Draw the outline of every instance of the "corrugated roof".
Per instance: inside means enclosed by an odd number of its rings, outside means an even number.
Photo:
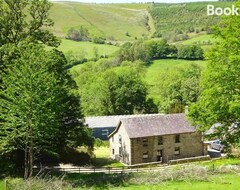
[[[89,127],[90,128],[98,128],[113,127],[117,127],[119,123],[120,119],[125,118],[141,117],[146,116],[150,116],[163,115],[161,114],[140,114],[138,115],[120,115],[108,116],[104,116],[86,117],[85,120],[85,125],[86,123]]]
[[[144,117],[143,115],[142,117],[126,118],[121,119],[120,121],[126,129],[127,132],[129,136],[129,138],[136,138],[141,137],[154,136],[172,134],[177,134],[194,132],[196,131],[195,127],[192,127],[188,121],[186,119],[185,114],[169,114],[165,115],[159,115]]]

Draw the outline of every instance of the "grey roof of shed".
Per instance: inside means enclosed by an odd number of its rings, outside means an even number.
[[[186,119],[186,118],[185,114],[169,114],[165,115],[161,115],[144,117],[125,118],[121,119],[117,129],[111,134],[110,133],[109,137],[111,136],[118,131],[119,126],[124,126],[128,134],[129,138],[136,138],[141,137],[156,136],[173,134],[190,133],[195,132],[196,128],[192,126],[191,125]]]
[[[100,128],[113,127],[117,127],[119,123],[120,119],[127,118],[139,117],[148,116],[152,116],[163,115],[161,114],[141,114],[137,115],[123,115],[105,116],[86,117],[85,120],[85,124],[87,124],[89,128]]]

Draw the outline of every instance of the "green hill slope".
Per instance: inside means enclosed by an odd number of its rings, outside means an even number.
[[[168,39],[173,41],[176,40],[176,36],[187,33],[195,32],[197,33],[203,31],[210,32],[211,26],[215,24],[220,20],[220,16],[207,16],[207,5],[211,4],[217,7],[230,7],[232,4],[232,2],[195,2],[193,3],[169,4],[155,4],[151,5],[149,11],[152,16],[154,20],[156,31],[155,36],[161,36]]]
[[[99,36],[104,37],[108,40],[128,41],[137,38],[144,36],[148,36],[150,34],[148,22],[148,14],[146,10],[149,4],[88,4],[84,3],[62,2],[55,2],[50,12],[50,17],[54,20],[55,24],[54,28],[50,29],[58,36],[61,37],[65,37],[69,28],[73,27],[77,29],[82,25],[88,29],[91,36]],[[129,36],[126,35],[128,32]]]

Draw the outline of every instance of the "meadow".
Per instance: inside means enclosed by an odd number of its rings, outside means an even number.
[[[119,41],[126,41],[133,40],[136,38],[140,38],[143,36],[149,36],[149,31],[147,27],[148,19],[148,14],[146,10],[149,4],[91,4],[85,3],[63,2],[54,2],[52,8],[50,12],[50,17],[54,20],[55,24],[53,28],[50,28],[51,31],[58,36],[62,38],[66,36],[68,30],[72,27],[76,28],[80,28],[81,25],[87,28],[91,36],[102,36],[108,40]],[[128,33],[128,35],[125,34]]]
[[[70,54],[73,56],[75,56],[81,58],[85,58],[90,59],[94,58],[95,54],[96,50],[99,57],[102,56],[102,57],[109,56],[113,55],[119,48],[118,46],[103,44],[97,44],[90,42],[78,42],[70,40],[64,39],[61,40],[61,45],[57,48],[61,51],[67,56]]]

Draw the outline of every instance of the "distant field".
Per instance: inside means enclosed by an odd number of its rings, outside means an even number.
[[[202,35],[196,36],[190,39],[183,41],[182,44],[187,45],[194,44],[205,45],[209,43],[214,43],[218,40],[212,36],[214,35],[209,35],[206,34]]]
[[[61,45],[57,48],[62,51],[66,54],[70,52],[71,50],[74,55],[81,55],[85,57],[86,58],[93,58],[94,56],[94,48],[97,48],[97,53],[98,51],[99,56],[109,56],[111,55],[119,49],[119,47],[111,45],[101,44],[97,44],[90,42],[77,42],[70,40],[63,39]]]
[[[54,28],[50,29],[58,36],[61,37],[65,36],[69,28],[73,27],[78,28],[82,25],[86,27],[89,31],[92,36],[102,36],[110,40],[127,41],[144,36],[148,36],[149,32],[147,28],[147,19],[148,15],[146,9],[148,6],[148,4],[89,4],[85,3],[63,2],[54,2],[50,12],[50,17],[54,20],[55,24]],[[126,37],[126,31],[130,35]]]

